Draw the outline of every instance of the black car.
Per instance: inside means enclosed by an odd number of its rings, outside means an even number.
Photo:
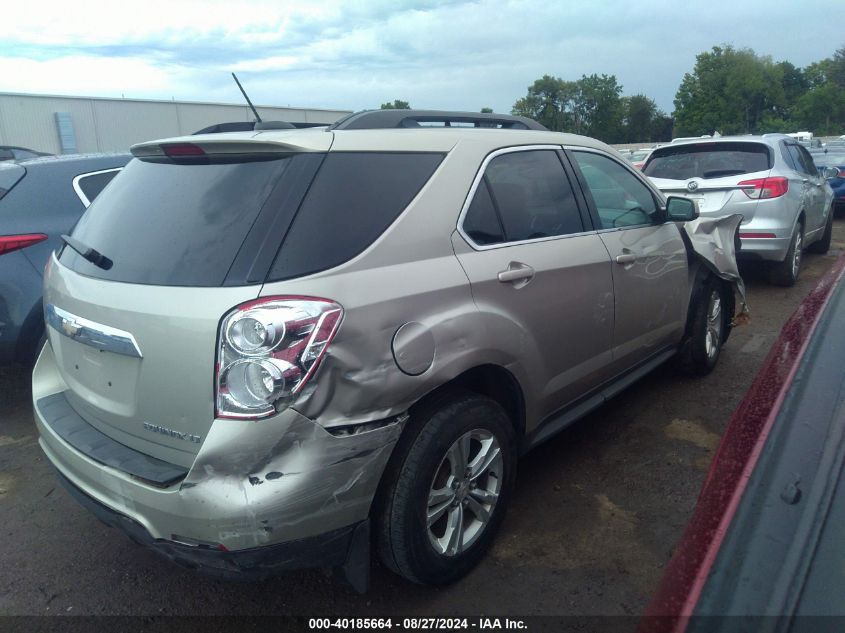
[[[26,160],[0,162],[0,366],[16,362],[29,363],[33,361],[40,340],[44,333],[44,323],[41,304],[42,274],[50,253],[60,244],[60,235],[69,232],[92,201],[132,157],[129,153],[39,157]]]

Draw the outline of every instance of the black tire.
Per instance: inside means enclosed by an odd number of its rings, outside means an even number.
[[[770,282],[774,285],[789,287],[793,286],[796,282],[800,274],[801,256],[801,245],[803,245],[803,224],[799,221],[796,225],[795,231],[792,236],[789,249],[784,260],[772,264],[769,272]],[[796,263],[796,252],[797,254],[797,266]]]
[[[733,303],[732,297],[728,297],[725,285],[713,277],[708,277],[701,285],[695,297],[689,329],[689,336],[683,347],[679,356],[680,366],[683,371],[691,375],[701,376],[709,374],[717,364],[722,347],[728,336],[732,315],[728,309]],[[710,319],[715,301],[718,301],[718,311],[717,320]]]
[[[807,251],[816,254],[825,254],[829,251],[832,239],[833,221],[834,211],[832,205],[830,211],[828,218],[822,237],[807,248]]]
[[[389,568],[410,581],[425,585],[444,585],[461,578],[477,564],[490,546],[505,514],[516,472],[517,454],[513,425],[500,405],[491,399],[469,392],[455,393],[414,411],[383,479],[385,485],[376,506],[377,544],[380,557]],[[467,506],[475,498],[456,503],[451,501],[439,520],[431,526],[433,535],[440,528],[439,521],[450,521],[454,512],[466,513],[467,535],[474,526],[478,533],[462,552],[450,554],[436,550],[428,531],[427,512],[431,509],[429,496],[443,472],[452,469],[446,454],[462,437],[479,431],[487,433],[497,441],[501,457],[500,478],[489,474],[484,480],[478,479],[478,492],[469,491],[469,477],[463,476],[468,485],[457,484],[449,474],[439,485],[456,499],[484,493],[480,489],[498,485],[498,497],[486,522],[481,521]],[[468,443],[479,450],[484,444],[476,440]],[[481,450],[469,453],[478,457]],[[454,493],[451,483],[459,487]]]

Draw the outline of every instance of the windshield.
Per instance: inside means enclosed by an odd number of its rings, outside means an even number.
[[[752,173],[771,169],[772,163],[768,146],[758,143],[697,143],[659,148],[653,152],[643,170],[646,175],[653,178],[684,180],[695,177],[707,179]]]

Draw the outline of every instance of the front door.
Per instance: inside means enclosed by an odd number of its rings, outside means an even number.
[[[611,257],[615,300],[615,324],[613,336],[614,369],[622,372],[660,351],[678,343],[684,332],[689,294],[687,251],[678,225],[664,221],[658,201],[652,191],[630,168],[609,155],[597,151],[575,150],[570,153],[580,172],[588,199],[592,200],[595,221],[600,227],[599,234]]]

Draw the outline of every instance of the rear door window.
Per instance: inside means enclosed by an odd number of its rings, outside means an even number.
[[[797,149],[802,160],[802,163],[807,171],[808,174],[815,176],[819,174],[814,161],[808,150],[802,146],[797,146]]]
[[[653,152],[643,170],[644,174],[653,178],[684,180],[692,178],[712,179],[769,170],[772,166],[772,159],[768,146],[760,143],[716,143],[688,144],[658,148]]]
[[[505,242],[515,242],[581,233],[585,230],[572,187],[556,151],[551,149],[509,152],[495,157],[488,164],[462,224],[463,232],[479,246]]]
[[[475,243],[479,245],[488,245],[500,243],[505,241],[504,230],[493,202],[486,179],[482,178],[471,203],[463,223],[463,229],[467,236]]]

